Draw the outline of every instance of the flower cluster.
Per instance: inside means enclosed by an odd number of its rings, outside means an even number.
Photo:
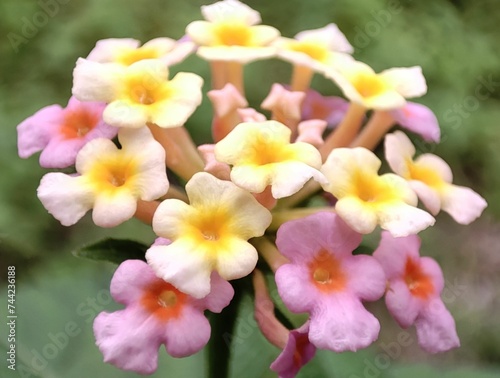
[[[387,134],[396,124],[430,142],[439,142],[439,126],[430,108],[406,100],[424,95],[428,89],[420,67],[392,68],[379,73],[351,56],[353,48],[335,24],[298,33],[294,38],[281,37],[277,28],[261,24],[260,14],[237,0],[224,0],[201,8],[204,20],[190,22],[182,39],[157,38],[142,45],[134,39],[110,39],[99,41],[87,57],[77,59],[72,94],[66,109],[54,104],[44,108],[18,125],[18,152],[23,159],[41,150],[40,165],[46,168],[74,168],[72,173],[50,172],[42,178],[37,194],[44,207],[65,226],[75,225],[90,209],[96,226],[112,228],[134,217],[151,225],[158,238],[141,258],[122,261],[111,282],[111,294],[125,309],[98,315],[94,323],[95,339],[106,361],[122,369],[147,374],[156,371],[159,345],[164,344],[169,355],[181,357],[196,353],[208,343],[211,330],[203,311],[220,312],[231,302],[235,291],[229,281],[251,276],[255,295],[255,317],[264,337],[283,351],[270,367],[282,377],[292,377],[313,357],[317,348],[341,352],[366,348],[378,338],[381,323],[363,304],[383,297],[395,321],[403,328],[415,325],[420,346],[432,354],[459,346],[454,320],[440,299],[444,278],[435,260],[420,256],[420,240],[417,234],[435,223],[434,217],[441,209],[462,225],[479,218],[487,203],[471,189],[452,184],[451,168],[440,158],[431,154],[418,155],[410,139],[401,130]],[[196,147],[184,125],[202,101],[203,78],[193,73],[180,72],[170,79],[169,68],[194,52],[211,65],[212,88],[207,94],[213,106],[212,144]],[[244,64],[275,56],[294,65],[290,85],[273,84],[261,107],[264,114],[249,106],[244,89]],[[307,322],[290,331],[275,316],[262,271],[255,268],[260,257],[267,263],[267,274],[274,274],[280,298],[291,312],[309,314]],[[315,72],[325,76],[338,86],[346,98],[326,97],[309,88]],[[366,234],[382,229],[380,243],[372,254],[355,252]],[[393,173],[379,174],[382,162],[372,151],[384,138],[385,157]],[[324,202],[323,207],[311,207],[307,200],[313,197]],[[428,211],[418,208],[418,199]]]

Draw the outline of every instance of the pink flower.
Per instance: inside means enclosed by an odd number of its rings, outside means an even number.
[[[212,277],[212,292],[204,299],[195,299],[181,292],[170,284],[155,276],[154,272],[145,262],[138,260],[127,260],[118,267],[111,282],[111,294],[117,302],[125,305],[125,309],[111,313],[101,312],[94,321],[94,331],[96,343],[104,356],[104,361],[112,364],[124,370],[128,370],[143,374],[151,374],[157,369],[158,348],[164,344],[168,353],[175,357],[183,357],[191,355],[202,349],[210,339],[210,324],[202,312],[206,309],[218,313],[228,305],[234,294],[232,286],[214,273]]]
[[[383,232],[380,244],[373,256],[379,261],[385,272],[389,285],[385,299],[386,304],[389,311],[402,328],[407,328],[415,323],[419,345],[428,352],[437,353],[458,347],[460,343],[456,332],[454,320],[449,312],[445,307],[440,297],[444,284],[443,274],[436,261],[428,257],[419,257],[420,241],[419,236],[413,235],[394,239],[388,232]]]
[[[332,96],[323,96],[318,92],[310,89],[306,92],[306,96],[302,108],[302,120],[318,119],[325,120],[330,128],[337,126],[344,117],[349,106],[349,102],[340,97]]]
[[[316,347],[340,352],[348,350],[354,351],[369,346],[378,336],[380,325],[377,319],[363,307],[362,301],[375,301],[383,295],[386,281],[383,270],[373,257],[365,255],[352,256],[352,251],[361,243],[361,235],[351,229],[335,213],[323,212],[305,218],[288,222],[282,225],[278,231],[276,244],[281,253],[292,262],[277,269],[276,280],[278,291],[286,306],[294,313],[306,312],[310,314],[310,322],[309,339]]]
[[[45,168],[65,168],[75,164],[76,156],[80,149],[89,141],[96,138],[112,139],[116,136],[118,129],[108,125],[101,119],[105,104],[94,102],[81,102],[75,98],[71,97],[66,108],[56,105],[51,105],[43,108],[17,126],[18,136],[18,153],[21,158],[27,158],[37,152],[42,151],[40,158],[40,165]]]
[[[427,142],[440,142],[440,130],[437,118],[429,108],[420,104],[411,102],[407,102],[403,108],[395,109],[390,111],[392,118],[402,127],[410,131],[418,134]]]
[[[287,343],[281,354],[277,358],[271,365],[271,370],[275,371],[279,376],[279,378],[291,378],[295,377],[301,368],[303,366],[313,358],[316,352],[316,347],[310,342],[308,337],[309,327],[309,322],[297,329],[290,331]]]

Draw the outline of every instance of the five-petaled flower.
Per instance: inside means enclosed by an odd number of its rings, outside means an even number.
[[[422,73],[421,67],[416,66],[407,68],[392,68],[377,74],[373,69],[364,63],[355,60],[339,63],[335,69],[325,71],[325,75],[334,80],[347,98],[352,102],[359,104],[368,109],[385,110],[390,110],[403,107],[406,103],[406,98],[419,97],[427,92],[427,87],[425,79]]]
[[[199,351],[207,344],[211,332],[210,325],[203,313],[206,309],[218,313],[229,304],[234,294],[232,286],[215,273],[212,274],[212,291],[202,299],[196,299],[180,291],[170,284],[157,277],[149,265],[140,260],[127,260],[118,267],[111,282],[111,295],[119,303],[125,305],[125,309],[111,313],[101,312],[94,321],[94,332],[97,344],[104,356],[104,360],[124,370],[128,370],[143,374],[151,374],[157,369],[158,349],[163,343],[169,354],[175,357],[183,357],[191,355]]]
[[[365,234],[371,233],[378,224],[395,236],[405,236],[416,233],[435,223],[434,218],[426,212],[415,207],[417,203],[417,197],[406,181],[397,175],[391,174],[377,175],[381,162],[374,153],[364,148],[339,148],[332,151],[321,170],[330,182],[322,187],[334,195],[338,200],[335,206],[336,213],[351,227],[358,232]]]
[[[72,96],[65,109],[58,105],[51,105],[43,108],[17,126],[18,136],[18,151],[20,157],[26,158],[41,150],[40,165],[45,168],[65,168],[75,164],[76,155],[85,144],[94,138],[106,138],[111,139],[116,136],[118,129],[108,125],[102,120],[102,115],[105,105],[104,103],[88,102],[81,102]]]
[[[258,25],[261,21],[260,14],[246,5],[236,0],[224,0],[201,8],[205,21],[194,21],[187,26],[186,33],[199,47],[197,51],[198,55],[205,59],[213,61],[231,61],[245,63],[255,60],[271,57],[275,52],[275,48],[269,45],[281,34],[273,27],[265,25]]]
[[[437,156],[429,153],[420,155],[417,159],[413,160],[415,153],[415,148],[409,139],[404,133],[398,131],[392,134],[388,134],[385,139],[385,149],[386,159],[393,171],[407,180],[427,209],[434,215],[438,214],[441,209],[451,215],[455,221],[461,224],[468,224],[478,218],[487,205],[486,201],[478,194],[469,188],[452,184],[453,177],[450,167],[444,160]]]
[[[202,298],[210,292],[211,284],[210,276],[212,271],[217,271],[222,278],[229,280],[245,277],[254,269],[258,258],[257,251],[247,240],[253,237],[262,236],[271,222],[271,214],[249,193],[229,181],[221,181],[205,171],[194,175],[186,185],[186,190],[190,204],[174,199],[167,199],[161,203],[153,217],[153,229],[158,236],[171,240],[172,244],[165,246],[152,246],[146,253],[147,260],[158,276],[171,283],[180,290],[197,298]]]
[[[165,63],[158,59],[151,59],[141,60],[128,66],[101,63],[79,58],[74,73],[73,95],[82,101],[102,101],[108,104],[104,110],[103,117],[108,124],[119,127],[136,128],[144,127],[148,122],[164,128],[182,126],[200,103],[202,99],[201,88],[204,80],[199,76],[192,73],[180,72],[172,80],[168,79],[169,71]]]
[[[317,347],[340,352],[348,350],[353,351],[366,347],[377,339],[380,327],[378,320],[363,307],[362,301],[374,301],[382,297],[385,289],[385,275],[379,264],[371,255],[352,255],[353,250],[361,244],[361,235],[351,229],[336,214],[321,212],[302,219],[290,221],[282,225],[278,231],[276,243],[280,252],[290,260],[290,264],[286,264],[277,269],[275,276],[279,294],[290,311],[297,313],[306,312],[310,314],[309,341]]]
[[[381,242],[373,255],[381,264],[385,272],[388,282],[388,287],[385,300],[388,309],[392,315],[402,328],[407,328],[415,324],[419,343],[422,348],[431,353],[443,352],[459,346],[460,344],[455,328],[455,323],[451,315],[444,305],[440,295],[444,287],[444,281],[442,272],[436,261],[428,257],[419,257],[420,243],[419,236],[413,235],[401,238],[394,238],[388,232],[383,232]]]
[[[81,149],[76,158],[76,167],[77,175],[70,175],[59,172],[48,173],[42,178],[38,191],[38,197],[46,209],[65,226],[73,225],[89,210],[93,208],[92,216],[95,224],[102,227],[113,227],[133,217],[137,207],[137,200],[151,201],[156,200],[167,192],[169,185],[166,174],[165,161],[165,151],[161,145],[154,140],[149,130],[145,127],[137,130],[123,129],[117,135],[122,148],[118,149],[111,140],[102,138],[92,140]]]
[[[281,198],[289,196],[300,190],[307,181],[312,178],[321,183],[327,182],[319,170],[321,166],[321,158],[317,149],[310,144],[302,142],[290,143],[291,132],[289,128],[275,121],[241,123],[237,126],[222,140],[216,144],[215,151],[216,160],[232,165],[231,180],[237,185],[253,193],[262,193],[270,184],[273,198]]]

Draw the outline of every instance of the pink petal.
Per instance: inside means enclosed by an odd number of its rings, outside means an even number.
[[[216,313],[220,313],[224,308],[228,306],[234,295],[234,290],[231,284],[227,281],[220,277],[218,273],[214,271],[211,274],[211,278],[210,282],[211,288],[211,292],[205,297],[201,299],[193,301],[193,305],[198,306],[201,308],[210,310],[212,312]]]
[[[282,225],[278,230],[276,243],[278,248],[281,253],[295,263],[307,263],[323,248],[334,251],[337,256],[348,255],[361,243],[362,236],[349,228],[343,220],[334,213],[326,212],[320,212],[313,215],[300,219],[287,222]]]
[[[425,303],[412,295],[405,282],[401,279],[391,280],[390,286],[385,297],[385,302],[389,312],[402,328],[408,328],[414,323],[422,309],[424,308]]]
[[[429,108],[423,105],[417,103],[407,102],[406,106],[400,109],[392,110],[390,113],[397,123],[408,130],[421,135],[424,140],[430,142],[440,142],[440,130],[437,118]]]
[[[301,328],[290,331],[288,341],[285,347],[281,353],[271,365],[270,368],[278,374],[280,378],[294,378],[302,367],[313,358],[316,352],[316,347],[308,340],[309,324],[307,321]]]
[[[111,294],[116,302],[126,305],[130,305],[140,300],[146,287],[158,279],[148,264],[140,260],[126,260],[120,264],[115,272],[111,281],[110,288]]]
[[[358,299],[348,295],[337,295],[321,302],[311,314],[309,339],[317,348],[324,349],[328,349],[336,352],[353,351],[367,347],[378,338],[380,327],[378,320],[370,313],[366,310]]]
[[[43,108],[30,117],[25,120],[17,126],[18,138],[18,153],[21,158],[27,158],[35,153],[44,149],[47,145],[52,137],[57,135],[58,129],[63,120],[63,109],[58,105],[51,105]]]
[[[153,316],[148,317],[140,307],[130,307],[123,310],[112,313],[101,312],[95,319],[93,328],[97,346],[103,354],[105,362],[110,363],[122,369],[136,372],[142,374],[152,374],[157,368],[158,349],[161,343],[160,339],[161,325]]]
[[[302,120],[318,119],[325,120],[329,128],[335,127],[337,125],[341,122],[345,115],[349,106],[349,102],[340,97],[332,96],[327,97],[320,94],[319,92],[310,89],[306,92],[306,96],[302,108]]]
[[[297,313],[313,311],[312,310],[318,298],[318,292],[311,282],[311,278],[307,267],[303,266],[299,266],[292,264],[284,264],[276,272],[275,276],[278,292],[286,306],[291,311]]]
[[[185,357],[194,354],[203,348],[207,343],[210,337],[210,325],[203,313],[187,305],[183,310],[181,317],[169,321],[165,326],[164,330],[159,330],[159,336],[161,340],[165,345],[167,352],[174,357]]]
[[[382,231],[381,236],[381,240],[373,255],[380,263],[384,270],[388,280],[400,278],[403,274],[408,256],[415,258],[419,258],[419,251],[421,243],[420,238],[416,235],[410,235],[406,237],[399,238],[395,238],[387,231]]]
[[[456,330],[454,319],[444,305],[441,299],[435,297],[424,310],[415,323],[419,345],[426,351],[430,353],[437,353],[446,351],[460,346],[460,342]]]
[[[355,296],[368,301],[374,301],[380,299],[384,294],[386,286],[386,279],[384,271],[376,259],[371,256],[365,255],[357,255],[343,261],[343,268],[349,277],[348,284],[348,288]]]

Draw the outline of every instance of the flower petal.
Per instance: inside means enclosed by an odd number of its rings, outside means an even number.
[[[96,194],[95,202],[93,208],[92,216],[94,223],[98,226],[108,228],[114,227],[133,217],[137,208],[137,199],[127,190],[118,190],[111,194],[106,193]]]
[[[51,214],[65,226],[70,226],[74,224],[84,216],[87,211],[91,209],[94,201],[94,197],[93,193],[87,185],[85,185],[81,177],[74,177],[58,172],[56,173],[48,173],[42,179],[37,191],[38,197],[46,209]]]
[[[310,312],[314,307],[317,300],[317,292],[310,281],[309,273],[307,267],[290,264],[283,265],[276,271],[275,278],[279,294],[288,309],[295,313]]]
[[[457,223],[466,225],[469,224],[479,217],[487,206],[487,202],[480,195],[469,188],[453,185],[448,185],[442,192],[442,210],[450,214]]]
[[[367,347],[378,338],[380,327],[379,321],[370,313],[364,308],[360,301],[349,296],[337,295],[319,304],[311,315],[310,324],[309,339],[317,348],[324,349],[328,349],[336,352],[353,351]]]
[[[438,120],[432,111],[427,107],[417,103],[407,102],[406,107],[399,109],[395,109],[391,111],[391,115],[398,124],[410,131],[420,135],[427,142],[440,142],[440,130]]]
[[[405,98],[418,97],[424,95],[427,91],[427,85],[420,66],[413,66],[415,67],[401,68],[391,68],[380,73],[380,77],[387,81]]]
[[[118,88],[118,84],[124,72],[123,68],[114,64],[103,64],[80,58],[79,58],[76,64],[73,74],[74,79],[72,93],[79,101],[99,101],[109,103],[115,99]]]

